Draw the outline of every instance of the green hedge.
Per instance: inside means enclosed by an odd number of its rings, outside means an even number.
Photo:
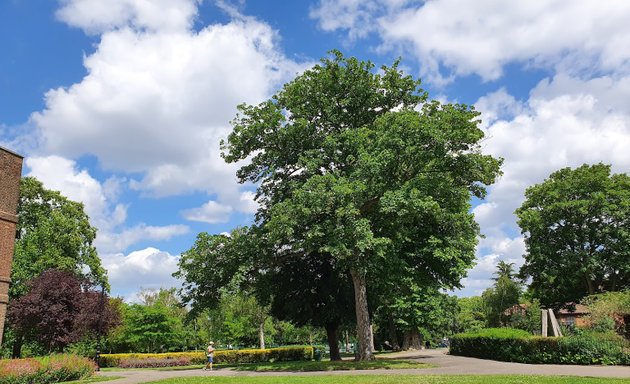
[[[314,348],[311,346],[292,346],[267,349],[220,350],[216,351],[214,355],[214,362],[231,364],[264,362],[271,361],[289,361],[312,360],[314,356]],[[192,364],[204,364],[206,360],[205,352],[201,351],[194,352],[183,352],[152,354],[140,354],[136,353],[124,354],[101,354],[101,358],[100,363],[102,367],[119,367],[138,364],[140,360],[150,360],[160,362],[161,365],[169,362],[164,360],[188,360]]]
[[[451,339],[450,353],[456,355],[523,363],[574,364],[589,365],[593,364],[616,365],[630,365],[630,343],[622,338],[612,334],[599,334],[595,333],[557,338],[553,337],[544,338],[530,335],[526,331],[503,328],[499,329],[486,329],[476,333],[462,334],[456,335]]]
[[[12,359],[0,360],[0,384],[32,384],[30,383],[44,384],[55,383],[76,380],[87,378],[93,374],[96,367],[92,360],[74,355],[54,355],[49,357],[21,359]]]

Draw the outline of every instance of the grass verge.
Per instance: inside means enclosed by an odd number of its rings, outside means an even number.
[[[265,363],[241,365],[233,367],[234,370],[243,371],[270,372],[299,372],[322,371],[353,370],[393,369],[420,369],[434,367],[432,365],[410,361],[398,360],[388,360],[358,361],[331,361],[283,362]]]
[[[358,362],[353,360],[339,361],[296,361],[284,362],[262,363],[236,364],[216,364],[214,369],[230,368],[239,371],[268,372],[301,372],[324,371],[353,370],[394,369],[415,369],[430,368],[435,366],[429,364],[403,360],[385,359],[380,360]],[[204,365],[192,365],[188,366],[165,367],[155,368],[137,368],[144,369],[164,371],[177,371],[184,370],[201,369]],[[103,371],[112,372],[125,370],[124,368],[104,368]]]
[[[536,376],[508,375],[443,375],[435,376],[413,375],[335,375],[333,376],[284,376],[238,377],[220,377],[216,376],[175,378],[146,384],[258,384],[379,384],[396,384],[400,383],[413,384],[628,384],[628,379],[618,379],[583,377],[566,377]]]

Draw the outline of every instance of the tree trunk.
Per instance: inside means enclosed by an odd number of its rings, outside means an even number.
[[[392,316],[389,316],[388,320],[389,330],[389,336],[391,340],[391,346],[393,350],[394,351],[398,351],[401,349],[398,340],[398,338],[395,325]]]
[[[355,306],[357,326],[357,345],[355,349],[356,353],[356,359],[362,361],[374,359],[374,355],[371,350],[370,345],[371,341],[370,334],[370,323],[367,299],[367,286],[365,273],[364,273],[351,269],[350,271],[353,281],[355,301]]]
[[[370,324],[369,328],[370,336],[370,349],[373,353],[374,352],[376,351],[374,341],[374,333],[373,324]]]
[[[259,335],[260,345],[260,349],[265,349],[264,329],[264,321],[261,321],[259,327]]]
[[[340,361],[341,357],[339,349],[338,330],[339,327],[337,323],[327,323],[326,326],[327,337],[330,353],[330,361]]]
[[[587,288],[589,293],[589,295],[593,295],[595,292],[595,291],[592,280],[589,278],[589,274],[585,274],[585,279],[587,284]]]
[[[15,339],[12,346],[12,358],[17,359],[17,358],[21,358],[21,350],[23,342],[23,337],[20,333],[16,333]]]
[[[416,329],[405,331],[402,349],[405,350],[419,350],[424,349],[422,338],[417,330]]]
[[[343,333],[345,333],[345,351],[346,353],[350,353],[350,348],[349,335],[347,330]]]

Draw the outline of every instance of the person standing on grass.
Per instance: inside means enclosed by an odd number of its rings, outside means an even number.
[[[213,359],[215,350],[214,345],[214,344],[211,340],[208,344],[206,352],[207,352],[207,363],[203,370],[208,370],[208,369],[212,371],[213,367]]]

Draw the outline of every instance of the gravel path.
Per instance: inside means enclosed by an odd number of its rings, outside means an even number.
[[[261,372],[236,371],[228,368],[205,371],[199,369],[178,371],[128,370],[112,372],[99,372],[98,374],[104,376],[123,376],[123,378],[106,382],[110,384],[133,384],[159,380],[176,377],[225,376],[297,376],[385,374],[441,375],[445,374],[460,375],[464,374],[485,375],[506,375],[511,374],[565,376],[579,376],[602,377],[630,378],[630,367],[610,366],[545,365],[536,365],[502,362],[447,355],[445,348],[436,350],[429,350],[388,354],[387,358],[412,360],[435,365],[435,368],[421,369],[379,370],[349,371],[303,372]]]

